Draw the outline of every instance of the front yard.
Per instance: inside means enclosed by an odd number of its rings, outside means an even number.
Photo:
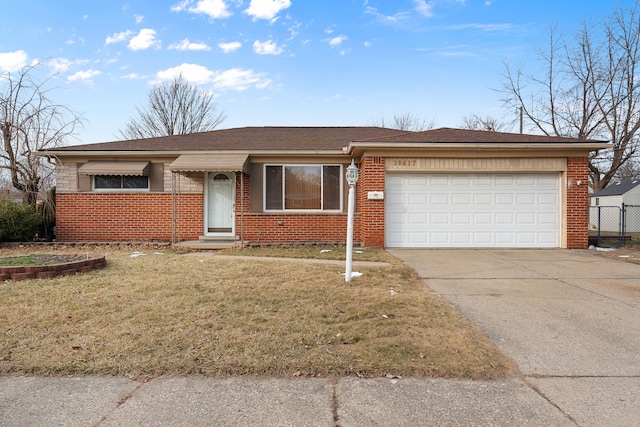
[[[170,251],[90,248],[106,255],[108,268],[76,276],[0,283],[0,374],[53,375],[114,375],[140,378],[164,375],[251,376],[395,376],[496,379],[514,374],[514,364],[495,348],[485,335],[442,298],[429,290],[412,271],[384,251],[368,251],[354,256],[391,263],[391,267],[355,268],[364,274],[347,285],[343,279],[344,265],[324,265],[275,261],[218,258],[209,254],[186,254]],[[12,256],[45,249],[0,249],[0,256]],[[303,256],[339,257],[340,252],[321,253],[318,247]],[[66,252],[81,252],[78,247]]]

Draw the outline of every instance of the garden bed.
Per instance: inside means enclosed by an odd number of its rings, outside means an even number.
[[[106,267],[106,260],[104,255],[96,253],[86,253],[84,254],[51,254],[30,256],[35,265],[10,265],[0,266],[0,281],[15,280],[23,280],[39,278],[52,278],[66,275],[82,273]]]

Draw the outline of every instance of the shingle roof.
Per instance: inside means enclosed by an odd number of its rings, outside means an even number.
[[[610,196],[617,195],[621,195],[625,193],[639,185],[640,185],[640,180],[632,180],[634,181],[629,181],[613,183],[609,185],[605,188],[598,192],[592,195],[592,197]]]
[[[402,134],[389,137],[379,142],[426,143],[582,143],[607,142],[582,139],[536,135],[474,130],[447,128],[440,128],[419,132],[407,132]],[[372,139],[367,140],[359,139],[355,142],[372,142]]]
[[[55,148],[45,151],[54,153],[83,151],[90,152],[119,151],[203,151],[234,150],[243,151],[340,150],[353,142],[422,143],[571,143],[597,142],[592,140],[588,140],[495,132],[443,128],[419,132],[412,132],[376,127],[243,127],[191,134],[70,146]]]
[[[340,150],[356,139],[385,139],[407,133],[404,131],[375,127],[245,127],[182,135],[161,137],[61,147],[49,150],[54,152],[75,151],[181,151],[238,150],[242,151],[269,150]]]

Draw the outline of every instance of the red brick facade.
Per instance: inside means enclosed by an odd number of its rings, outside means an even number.
[[[159,240],[170,241],[172,237],[172,195],[168,193],[137,194],[75,193],[56,194],[56,218],[57,240],[64,242],[82,242]],[[180,198],[180,238],[194,240],[203,234],[203,194],[182,194]]]
[[[342,244],[346,243],[347,213],[260,213],[250,212],[250,175],[237,173],[236,178],[236,237],[257,244],[306,244],[321,243]],[[354,227],[354,242],[357,244],[361,242],[360,229],[360,214],[355,216]]]
[[[174,237],[179,240],[197,240],[204,232],[204,193],[178,194],[176,204],[171,193],[166,191],[158,193],[116,193],[62,192],[57,194],[57,240],[62,242],[160,240],[169,241]],[[346,241],[347,214],[346,206],[343,213],[264,213],[250,212],[250,175],[236,173],[236,237],[256,244],[281,243],[342,243]],[[354,243],[370,247],[385,247],[385,200],[370,200],[367,196],[370,191],[385,191],[385,158],[364,155],[359,166],[360,177],[356,189],[356,211],[354,233]],[[568,248],[582,249],[588,246],[588,159],[584,157],[567,158],[566,186],[566,244]],[[179,230],[171,227],[175,208]]]
[[[362,217],[362,224],[361,233],[363,245],[367,247],[384,247],[384,225],[385,221],[384,208],[384,200],[372,200],[368,199],[368,192],[375,191],[384,191],[385,187],[385,162],[383,157],[364,157],[361,162],[359,171],[360,175],[357,198],[359,204]]]
[[[585,157],[572,157],[567,159],[566,188],[566,202],[567,248],[572,249],[584,249],[588,247],[589,198],[588,191],[588,159]]]

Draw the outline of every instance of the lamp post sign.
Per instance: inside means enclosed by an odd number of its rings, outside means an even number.
[[[348,199],[348,218],[347,231],[346,254],[346,262],[345,281],[350,282],[352,278],[352,263],[353,241],[353,237],[355,206],[355,185],[358,180],[358,169],[355,165],[352,158],[351,164],[347,168],[346,175],[346,179],[349,186]]]

